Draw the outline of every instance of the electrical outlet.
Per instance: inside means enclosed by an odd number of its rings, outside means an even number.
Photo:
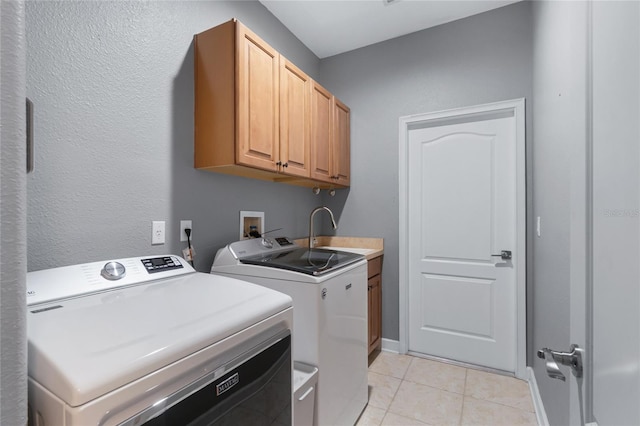
[[[165,221],[152,221],[152,242],[151,240],[152,245],[160,245],[165,243]]]
[[[191,229],[192,231],[192,232],[190,237],[192,242],[193,240],[193,235],[192,221],[190,220],[181,220],[180,223],[180,241],[182,242],[186,242],[187,240],[187,236],[185,232],[185,229]]]

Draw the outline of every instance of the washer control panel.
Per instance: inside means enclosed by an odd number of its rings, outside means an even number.
[[[267,253],[275,253],[289,251],[300,247],[287,237],[278,237],[274,238],[266,237],[260,238],[248,239],[234,242],[228,245],[229,248],[236,259],[240,259],[256,255]]]

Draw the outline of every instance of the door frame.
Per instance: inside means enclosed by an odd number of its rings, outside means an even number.
[[[584,59],[584,97],[578,105],[584,108],[584,125],[577,137],[572,141],[571,152],[569,191],[570,195],[569,204],[570,209],[569,270],[570,317],[569,331],[570,343],[575,343],[583,348],[583,378],[578,379],[571,373],[565,374],[569,387],[569,420],[571,425],[597,425],[593,420],[593,385],[591,355],[593,351],[592,343],[593,271],[593,93],[592,22],[592,2],[587,2],[580,9],[578,14],[573,10],[576,22],[583,25],[584,39],[583,51],[576,50]]]
[[[455,121],[475,115],[484,115],[492,113],[512,112],[516,123],[516,244],[514,250],[518,253],[516,265],[517,270],[516,277],[516,361],[515,376],[526,380],[528,376],[526,368],[526,203],[525,116],[525,98],[511,100],[435,112],[404,116],[399,118],[399,339],[399,353],[407,354],[409,346],[409,292],[408,201],[408,168],[409,164],[408,151],[409,131],[427,123],[433,123]]]

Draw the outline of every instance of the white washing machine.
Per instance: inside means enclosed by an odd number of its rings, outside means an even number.
[[[169,255],[132,258],[70,266],[27,273],[27,304],[29,419],[30,425],[190,425],[235,424],[251,425],[292,424],[292,360],[291,353],[292,299],[285,294],[235,279],[196,272],[183,258]]]
[[[363,255],[332,250],[302,248],[285,237],[252,239],[235,242],[218,251],[210,272],[215,274],[243,279],[287,294],[292,297],[294,306],[293,351],[294,360],[319,367],[315,422],[316,426],[351,425],[355,423],[368,401],[367,371],[368,367],[367,342],[367,264]]]

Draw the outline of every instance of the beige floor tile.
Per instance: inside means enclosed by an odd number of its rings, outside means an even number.
[[[420,421],[391,413],[387,413],[384,418],[381,424],[383,426],[420,426],[427,425],[427,423],[420,422]]]
[[[418,358],[413,358],[404,378],[406,380],[452,392],[463,394],[464,392],[466,373],[466,368],[430,360]]]
[[[531,412],[534,412],[530,391],[527,382],[515,378],[469,369],[468,368],[465,390],[465,395],[470,396],[477,399],[481,399]]]
[[[537,426],[537,421],[534,413],[487,401],[479,400],[465,395],[461,424],[465,426],[472,425],[484,426],[505,425],[514,426],[518,425]]]
[[[406,372],[413,357],[407,355],[403,355],[386,352],[381,352],[373,362],[369,368],[369,370],[377,373],[402,379]]]
[[[354,426],[379,426],[384,418],[386,411],[382,409],[368,405],[367,406]]]
[[[407,381],[403,381],[390,406],[388,411],[395,414],[414,419],[433,425],[457,425],[460,419],[462,407],[463,395],[449,392]]]
[[[400,385],[401,380],[393,377],[380,374],[373,372],[368,372],[369,396],[369,405],[375,407],[387,410]]]

